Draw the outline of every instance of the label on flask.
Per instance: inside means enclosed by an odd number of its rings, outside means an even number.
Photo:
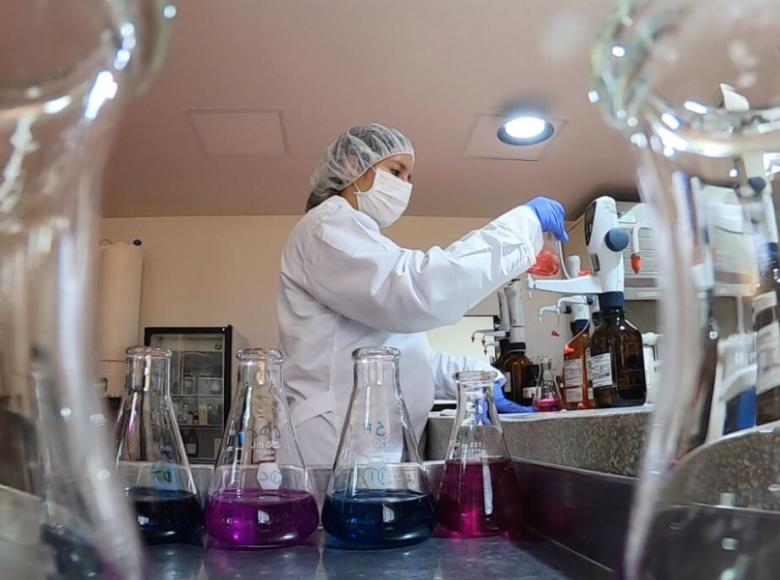
[[[756,337],[758,372],[756,389],[758,395],[780,385],[780,322],[775,321],[757,331]]]
[[[771,291],[757,295],[753,300],[753,312],[754,316],[759,313],[770,308],[777,306],[777,293],[773,290]]]
[[[194,456],[197,455],[197,444],[193,443],[186,443],[185,446],[186,450],[186,454],[190,456]]]
[[[564,384],[566,388],[575,387],[581,387],[583,383],[583,377],[581,360],[579,359],[564,360]]]
[[[583,395],[581,387],[576,388],[568,388],[564,390],[564,395],[566,402],[571,403],[578,403],[583,401]]]
[[[172,490],[176,490],[180,488],[178,478],[178,465],[164,461],[157,461],[151,465],[151,473],[154,489]]]
[[[599,387],[610,386],[613,384],[611,352],[598,355],[591,356],[591,376],[593,387]]]
[[[506,393],[510,393],[511,391],[512,380],[510,372],[503,372],[504,376],[506,380],[506,382],[503,387],[503,391]]]

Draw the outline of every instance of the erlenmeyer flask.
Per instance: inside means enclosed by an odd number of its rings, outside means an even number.
[[[137,524],[145,541],[151,544],[197,540],[202,518],[201,507],[182,439],[176,420],[170,393],[170,364],[172,353],[169,349],[149,347],[134,347],[127,350],[126,385],[117,420],[116,438],[117,442],[117,469],[120,480],[124,482],[125,494],[135,507]]]
[[[354,385],[338,448],[331,479],[322,512],[322,522],[331,546],[360,549],[386,548],[416,543],[429,538],[435,524],[435,508],[427,477],[418,454],[417,442],[400,389],[399,378],[400,350],[390,347],[359,348],[353,353],[354,367]]]
[[[111,439],[96,383],[92,321],[94,300],[92,294],[99,208],[98,185],[121,109],[161,53],[158,40],[164,29],[162,4],[154,0],[95,0],[73,3],[41,0],[34,2],[0,2],[0,33],[4,47],[0,56],[0,290],[0,437],[4,446],[0,458],[0,558],[3,578],[88,577],[134,578],[141,576],[140,543],[113,473]]]
[[[533,402],[534,409],[540,412],[553,412],[562,410],[562,401],[553,376],[551,359],[548,357],[543,357],[541,364],[541,374],[537,391],[537,395]]]
[[[282,366],[284,357],[280,351],[272,349],[245,349],[238,352],[238,384],[209,491],[206,509],[206,527],[210,546],[223,549],[245,549],[294,545],[307,539],[317,528],[319,515],[308,474],[298,445],[283,388]]]
[[[493,399],[493,391],[496,372],[467,371],[455,374],[458,385],[457,411],[448,447],[438,498],[439,522],[449,535],[462,538],[489,536],[518,532],[521,526],[518,484]]]
[[[554,238],[553,234],[545,233],[543,246],[538,255],[534,264],[528,271],[528,273],[538,277],[552,277],[557,275],[560,270],[560,251],[559,253],[560,242]]]
[[[623,574],[631,578],[694,579],[702,578],[775,579],[780,561],[780,445],[780,389],[780,316],[778,296],[780,277],[777,248],[777,162],[780,143],[780,77],[777,73],[779,6],[776,0],[623,0],[612,15],[593,55],[596,88],[590,98],[601,103],[609,120],[627,134],[637,157],[640,192],[654,212],[658,256],[662,256],[664,358],[660,386],[632,511]],[[748,428],[755,416],[764,425]],[[724,437],[738,422],[740,431]]]

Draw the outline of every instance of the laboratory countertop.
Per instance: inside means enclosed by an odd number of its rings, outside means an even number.
[[[236,552],[202,549],[198,547],[176,544],[149,548],[149,578],[185,580],[234,580],[269,578],[276,580],[354,580],[362,579],[447,580],[500,579],[510,578],[521,579],[556,580],[560,579],[597,580],[609,578],[609,572],[549,542],[532,540],[516,542],[501,538],[462,540],[431,538],[425,542],[404,548],[366,551],[339,550],[325,547],[322,533],[318,532],[308,544],[284,549]]]
[[[574,411],[561,411],[556,413],[510,414],[500,416],[505,438],[511,454],[515,459],[526,460],[614,475],[633,477],[637,476],[652,404],[639,407]],[[426,434],[426,458],[430,460],[442,460],[445,456],[454,416],[450,411],[430,413]]]

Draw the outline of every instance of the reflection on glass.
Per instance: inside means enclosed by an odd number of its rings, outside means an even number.
[[[141,555],[128,510],[116,485],[109,446],[110,438],[95,382],[92,316],[93,267],[96,250],[97,201],[96,188],[122,102],[134,92],[162,53],[160,41],[164,36],[163,16],[154,0],[87,0],[76,3],[41,0],[34,2],[0,2],[0,34],[5,48],[0,52],[0,282],[0,430],[7,453],[0,453],[0,482],[14,487],[0,487],[0,551],[4,554],[25,554],[14,577],[89,577],[136,578],[141,576]],[[40,498],[35,510],[18,497],[21,492]],[[35,527],[27,526],[30,513],[35,513]],[[23,515],[14,511],[23,503],[28,506]]]
[[[774,578],[780,561],[779,431],[780,401],[780,315],[778,311],[778,244],[773,154],[780,150],[780,77],[777,73],[777,30],[780,17],[776,2],[761,0],[623,0],[609,19],[593,55],[594,89],[591,100],[600,104],[608,120],[625,133],[636,154],[640,192],[653,209],[662,264],[664,349],[661,383],[631,519],[624,568],[627,578]],[[610,48],[623,45],[625,53],[618,57]]]

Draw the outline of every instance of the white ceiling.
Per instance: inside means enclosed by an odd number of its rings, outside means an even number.
[[[586,96],[589,85],[589,52],[596,32],[615,0],[394,0],[187,0],[180,2],[168,59],[149,93],[131,106],[111,156],[105,180],[104,214],[110,217],[137,216],[279,214],[302,214],[312,168],[326,145],[340,132],[351,125],[374,120],[396,126],[412,137],[416,147],[415,191],[409,213],[413,215],[489,217],[540,194],[561,199],[573,215],[596,193],[633,190],[632,159],[623,137],[608,128]],[[505,113],[529,102],[565,124],[537,161],[481,159],[466,156],[466,148],[480,113]],[[192,120],[192,110],[279,111],[286,155],[210,155]],[[231,150],[227,131],[257,131],[261,124],[231,122],[234,128],[210,127],[219,137],[222,149]],[[252,134],[235,136],[238,143],[251,143]],[[246,149],[263,153],[266,144]]]

